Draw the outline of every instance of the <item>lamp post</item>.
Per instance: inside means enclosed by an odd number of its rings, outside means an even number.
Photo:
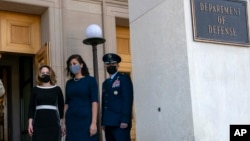
[[[102,32],[101,28],[97,25],[96,24],[92,24],[87,27],[86,32],[87,39],[85,39],[84,38],[83,43],[87,45],[92,45],[93,52],[92,50],[93,56],[93,61],[94,75],[97,80],[98,84],[99,82],[98,69],[97,52],[97,45],[100,44],[104,43],[106,41],[102,36]]]
[[[92,45],[93,61],[94,76],[96,79],[99,87],[99,81],[98,68],[97,51],[97,45],[100,44],[104,43],[106,41],[102,36],[102,32],[101,28],[97,25],[96,24],[92,24],[88,26],[86,30],[86,36],[87,38],[83,40],[83,43],[87,45]],[[102,134],[101,125],[100,110],[100,106],[99,104],[98,113],[98,121],[97,126],[98,124],[99,137],[99,141],[102,141]],[[100,95],[99,98],[100,100]]]

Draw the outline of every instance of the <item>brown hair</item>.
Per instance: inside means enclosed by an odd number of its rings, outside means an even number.
[[[50,81],[51,85],[55,85],[57,81],[56,78],[55,72],[54,71],[50,66],[46,65],[43,65],[39,67],[37,72],[36,75],[36,84],[38,85],[42,85],[43,82],[39,81],[38,77],[39,77],[40,72],[44,67],[48,68],[50,77]]]
[[[75,73],[74,75],[70,70],[70,62],[72,59],[76,59],[79,63],[83,65],[83,67],[81,69],[81,74],[84,76],[89,76],[89,71],[87,66],[85,62],[80,55],[76,54],[71,55],[69,58],[68,58],[66,62],[67,66],[66,70],[67,72],[67,76],[71,76],[69,77],[73,78],[75,77]]]

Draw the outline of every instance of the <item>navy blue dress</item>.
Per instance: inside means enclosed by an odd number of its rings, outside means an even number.
[[[91,137],[90,136],[90,126],[92,118],[92,102],[98,102],[98,88],[97,83],[95,78],[91,76],[86,76],[78,80],[71,79],[67,81],[66,86],[66,99],[65,104],[68,104],[68,108],[66,112],[66,141],[97,141],[98,139],[97,134]]]

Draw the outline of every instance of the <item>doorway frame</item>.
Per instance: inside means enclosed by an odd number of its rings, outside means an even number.
[[[57,55],[59,54],[63,54],[63,50],[64,50],[63,46],[62,33],[62,17],[61,2],[60,0],[40,1],[32,1],[26,0],[25,3],[20,3],[20,0],[12,0],[11,2],[3,1],[0,2],[0,4],[5,2],[9,4],[12,2],[13,6],[17,6],[16,10],[15,8],[9,9],[10,12],[14,12],[26,14],[30,14],[39,15],[41,20],[41,36],[40,41],[41,39],[41,43],[40,47],[48,41],[50,41],[51,46],[53,46],[51,53],[54,56],[58,56],[51,59],[51,67],[55,69],[62,76],[56,76],[62,79],[58,79],[58,83],[57,84],[61,86],[63,90],[64,88],[64,83],[65,79],[63,71],[64,58],[62,57],[65,55]],[[9,141],[14,140],[19,141],[21,138],[21,123],[20,125],[21,120],[20,118],[17,120],[13,119],[13,113],[17,113],[16,114],[21,116],[21,110],[18,111],[11,108],[8,108],[10,111],[8,115],[9,117],[9,126],[11,130],[9,130],[9,134],[10,132],[8,139]],[[24,11],[29,9],[24,8],[22,8],[27,6],[34,6],[45,10],[41,13],[30,13],[30,11]],[[11,74],[11,82],[19,82],[19,78],[16,78],[16,74]],[[16,88],[16,90],[9,91],[9,93],[14,93],[12,92],[19,93],[16,91],[20,90],[20,88]],[[11,98],[12,101],[7,104],[16,103],[18,104],[18,102],[13,100],[13,98]],[[17,70],[19,69],[15,66],[11,66],[11,69],[15,69]],[[19,96],[14,99],[19,99],[20,101],[20,97]],[[1,9],[7,7],[2,7],[0,10],[4,10],[5,9]],[[1,53],[5,54],[3,53],[5,52],[0,52]],[[8,64],[4,64],[2,65],[6,65]],[[21,104],[20,102],[19,105]]]

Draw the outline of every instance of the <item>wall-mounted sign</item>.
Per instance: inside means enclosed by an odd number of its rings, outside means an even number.
[[[212,42],[216,43],[229,44],[248,46],[250,45],[248,28],[247,7],[247,1],[220,0],[191,0],[192,4],[193,29],[194,35],[194,40],[197,41]]]

